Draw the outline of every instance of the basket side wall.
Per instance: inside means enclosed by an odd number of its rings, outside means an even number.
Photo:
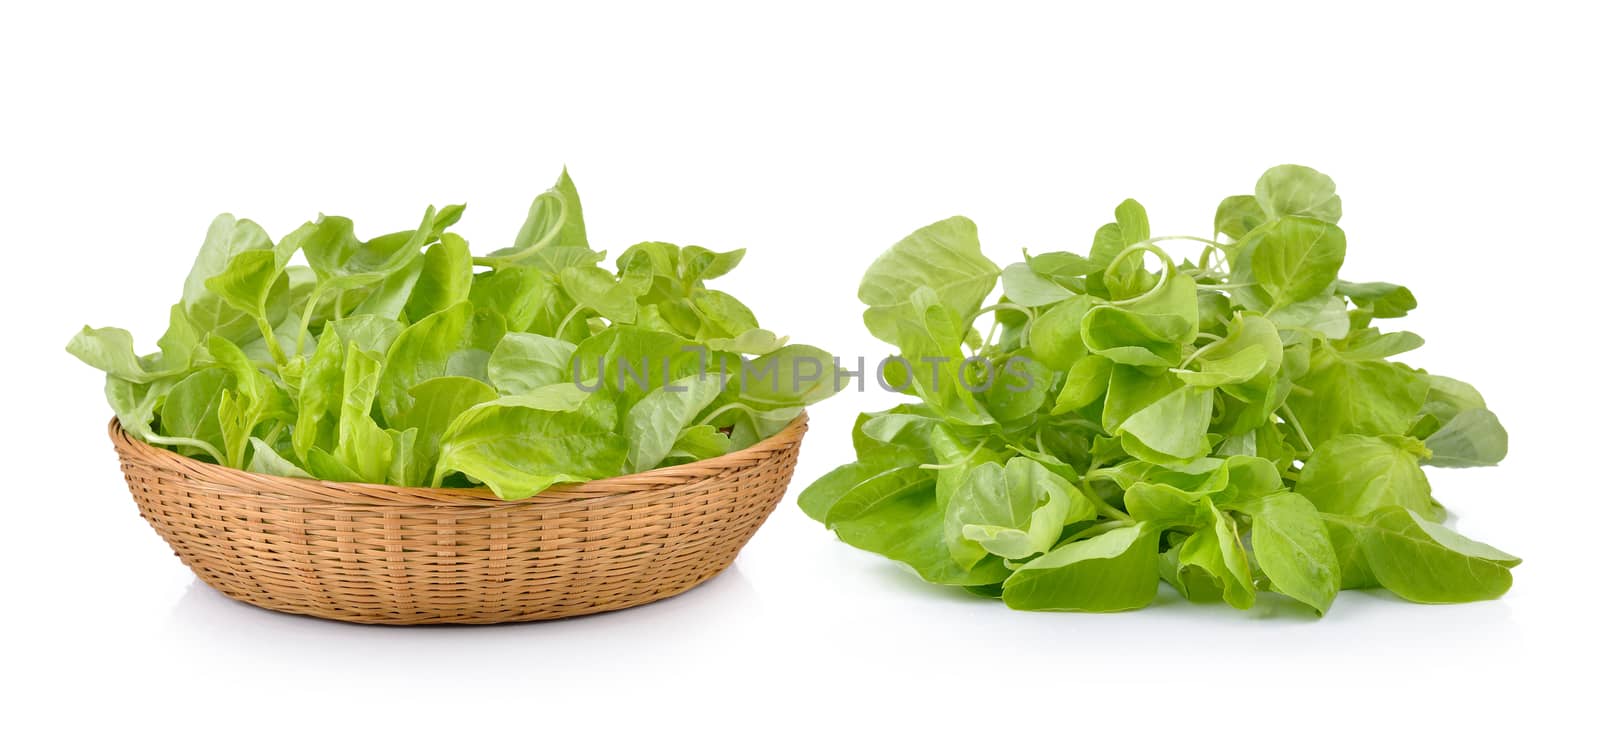
[[[208,481],[157,456],[122,453],[122,468],[142,515],[198,577],[230,597],[270,609],[349,621],[376,623],[488,623],[556,618],[626,608],[684,592],[725,569],[782,498],[798,456],[797,436],[740,466],[723,468],[705,479],[597,498],[482,505],[346,504],[296,496],[265,486],[255,489],[236,480]]]

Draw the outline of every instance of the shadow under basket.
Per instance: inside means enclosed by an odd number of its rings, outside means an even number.
[[[351,622],[392,624],[493,623],[552,619],[629,608],[685,592],[726,569],[782,498],[791,478],[808,418],[803,414],[781,432],[748,448],[709,460],[585,483],[559,486],[525,500],[503,501],[484,489],[432,489],[287,478],[252,473],[195,460],[132,438],[113,419],[109,430],[127,482],[142,515],[201,580],[234,599],[272,610]]]

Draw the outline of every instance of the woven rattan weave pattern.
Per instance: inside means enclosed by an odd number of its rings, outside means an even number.
[[[738,452],[690,464],[552,489],[523,501],[502,501],[486,491],[412,488],[274,477],[214,465],[151,446],[127,435],[113,419],[109,431],[130,489],[143,516],[199,578],[232,598],[273,610],[352,622],[395,624],[488,623],[550,619],[628,608],[684,592],[725,569],[777,505],[790,481],[807,421],[804,413],[779,434]]]

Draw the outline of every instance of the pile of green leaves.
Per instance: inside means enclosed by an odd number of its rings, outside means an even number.
[[[1423,344],[1415,333],[1377,329],[1376,321],[1404,316],[1417,302],[1404,286],[1339,279],[1346,246],[1333,181],[1308,167],[1280,166],[1266,172],[1251,195],[1229,197],[1217,208],[1214,237],[1151,237],[1144,208],[1128,199],[1095,235],[1087,256],[1064,252],[1029,255],[1002,270],[981,254],[974,223],[958,216],[923,228],[889,249],[867,271],[859,291],[871,333],[898,347],[904,362],[885,364],[884,379],[921,400],[860,417],[853,432],[857,460],[831,471],[801,494],[801,507],[851,545],[904,562],[929,582],[961,586],[1028,610],[1120,611],[1150,604],[1163,580],[1187,598],[1251,608],[1260,590],[1274,590],[1323,613],[1341,589],[1383,587],[1408,600],[1432,603],[1493,599],[1507,590],[1517,558],[1448,530],[1422,468],[1494,465],[1506,452],[1506,432],[1471,385],[1389,359]],[[1175,261],[1157,244],[1178,239],[1203,245],[1196,263]],[[980,337],[974,320],[992,311],[996,329]],[[1004,286],[999,302],[984,305],[998,278]]]
[[[451,231],[464,206],[429,207],[417,228],[361,241],[347,218],[318,217],[274,243],[259,225],[223,214],[213,221],[155,353],[139,357],[127,330],[83,328],[67,350],[107,374],[106,395],[123,428],[145,441],[228,466],[278,475],[403,485],[487,486],[504,499],[527,498],[556,483],[602,478],[721,455],[773,435],[812,402],[834,392],[833,382],[741,384],[743,361],[790,366],[796,357],[833,358],[816,348],[792,344],[762,328],[745,304],[704,284],[733,270],[744,254],[653,242],[637,244],[618,257],[616,273],[600,266],[605,254],[589,247],[578,193],[564,171],[554,188],[538,196],[511,246],[474,258],[465,240]]]

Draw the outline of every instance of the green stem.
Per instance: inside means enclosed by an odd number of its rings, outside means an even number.
[[[919,465],[919,469],[932,470],[944,470],[957,468],[966,465],[983,449],[982,445],[974,448],[960,460],[951,463],[939,464],[926,463]]]
[[[1079,417],[1065,417],[1058,419],[1052,419],[1051,424],[1058,426],[1076,426],[1084,428],[1096,434],[1104,433],[1101,425],[1091,420]]]
[[[247,433],[240,435],[238,443],[230,445],[228,450],[229,458],[227,465],[238,469],[243,469],[246,465],[244,459],[246,451],[249,447],[249,435]]]
[[[275,363],[280,367],[287,363],[287,358],[278,342],[272,327],[265,317],[257,315],[256,319],[258,327],[262,334],[269,351]]]
[[[1000,324],[997,320],[991,324],[991,327],[984,339],[982,347],[978,350],[980,355],[987,350],[993,343],[994,336],[998,329]]]
[[[1156,284],[1149,290],[1131,297],[1114,301],[1108,301],[1106,305],[1117,306],[1131,304],[1161,290],[1169,280],[1171,275],[1177,268],[1170,256],[1153,243],[1159,239],[1148,239],[1129,246],[1117,254],[1104,268],[1104,272],[1110,273],[1124,260],[1133,255],[1144,253],[1150,253],[1156,255],[1164,265]],[[1164,240],[1177,237],[1160,237]]]
[[[197,448],[209,455],[220,464],[226,464],[228,460],[226,456],[212,444],[203,440],[186,437],[174,437],[164,436],[152,433],[141,438],[148,443],[174,447],[181,446],[187,446]]]
[[[696,424],[709,424],[720,415],[731,410],[741,410],[753,417],[759,416],[762,412],[742,402],[733,401],[717,408],[710,413],[702,414],[696,422]]]
[[[1200,269],[1209,271],[1209,261],[1212,254],[1218,254],[1222,256],[1220,263],[1228,263],[1225,249],[1223,245],[1218,242],[1208,240],[1205,248],[1203,249],[1199,258],[1199,265]],[[1231,264],[1229,266],[1231,270]]]
[[[574,307],[562,320],[559,324],[553,336],[559,339],[564,336],[564,332],[569,323],[584,307],[580,304]]]
[[[710,412],[701,415],[694,425],[710,424],[716,418],[722,414],[731,410],[749,410],[748,406],[737,402],[731,402],[716,408]]]
[[[263,440],[267,445],[273,446],[281,434],[287,427],[286,421],[278,420]]]
[[[1095,466],[1088,470],[1083,476],[1086,481],[1110,481],[1114,479],[1099,466]]]
[[[1295,432],[1308,453],[1313,452],[1314,448],[1300,423],[1290,408],[1285,404],[1278,411],[1279,415],[1288,423]]]
[[[1220,291],[1250,287],[1256,287],[1259,283],[1253,282],[1248,282],[1246,283],[1230,283],[1208,284],[1196,284],[1197,289],[1208,289]]]
[[[1030,308],[1013,303],[995,303],[979,309],[966,324],[969,326],[979,317],[986,313],[1001,310],[1012,310],[1021,313],[1030,319],[1030,320],[1036,316]]]
[[[1026,319],[1025,325],[1021,335],[1021,344],[1025,349],[1029,344],[1031,326],[1036,316],[1032,309],[1012,303],[995,303],[979,309],[971,318],[967,320],[963,329],[963,335],[969,330],[978,318],[987,313],[1002,310],[1011,310],[1022,314]],[[999,323],[997,319],[995,325],[991,326],[990,334],[991,338]],[[985,346],[988,346],[988,339],[985,339]]]
[[[1154,244],[1169,241],[1192,241],[1206,244],[1206,248],[1202,253],[1200,259],[1200,268],[1205,271],[1209,255],[1215,251],[1221,251],[1226,245],[1218,241],[1201,237],[1182,235],[1172,235],[1149,238],[1128,246],[1108,263],[1104,271],[1109,273],[1124,259],[1133,254],[1144,252],[1155,254],[1163,263],[1164,269],[1157,284],[1149,291],[1123,300],[1109,302],[1110,306],[1130,303],[1158,290],[1168,281],[1170,272],[1176,269],[1175,263],[1167,253]]]
[[[1181,370],[1186,369],[1191,362],[1213,348],[1221,345],[1222,341],[1214,341],[1197,349],[1184,359],[1176,369]]]
[[[1104,522],[1085,529],[1062,540],[1061,544],[1089,538],[1118,529],[1134,525],[1135,521],[1129,519]]]
[[[1228,245],[1216,240],[1202,237],[1186,235],[1170,235],[1151,238],[1139,243],[1143,244],[1156,243],[1168,241],[1191,241],[1205,244],[1211,249],[1222,249]]]
[[[1132,521],[1131,516],[1125,512],[1113,506],[1099,494],[1089,482],[1085,480],[1085,484],[1081,486],[1086,496],[1100,513],[1106,517],[1121,521]]]
[[[498,267],[505,264],[511,264],[551,244],[565,226],[568,215],[568,208],[563,194],[555,190],[550,190],[540,196],[553,196],[557,204],[557,215],[553,226],[540,239],[526,247],[507,254],[473,257],[472,264],[479,266]]]
[[[322,283],[319,282],[309,295],[307,304],[302,315],[295,343],[295,356],[301,356],[304,348],[304,341],[309,330],[310,323],[316,308],[322,296]]]

